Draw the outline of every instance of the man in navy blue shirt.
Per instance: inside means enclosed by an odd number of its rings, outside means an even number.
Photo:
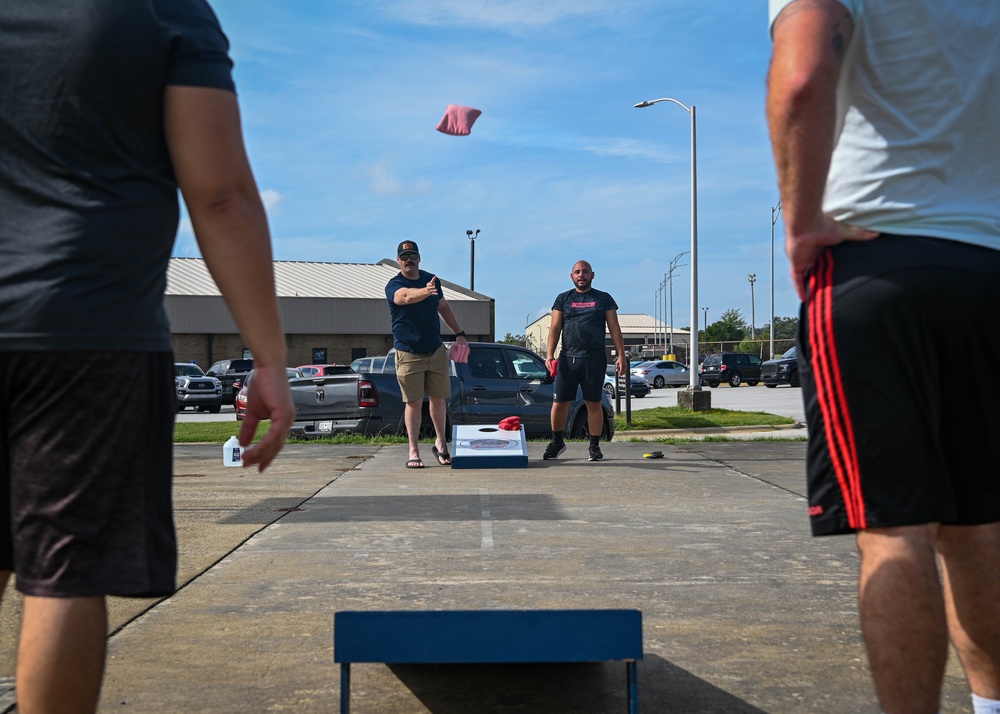
[[[405,406],[404,420],[410,447],[406,468],[423,468],[418,445],[423,396],[428,396],[431,418],[435,431],[435,444],[432,451],[439,464],[445,466],[451,463],[445,434],[446,412],[445,400],[452,394],[447,354],[441,338],[440,321],[444,321],[455,334],[456,340],[465,345],[465,337],[435,275],[419,269],[420,259],[419,249],[415,241],[405,240],[398,245],[396,258],[401,271],[387,283],[385,291],[389,306],[396,358],[396,372]]]

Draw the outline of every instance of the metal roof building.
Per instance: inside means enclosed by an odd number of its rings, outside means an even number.
[[[387,282],[400,271],[396,262],[388,259],[375,264],[274,261],[276,291],[289,351],[290,366],[320,362],[347,363],[359,356],[385,354],[392,346],[390,320],[384,289]],[[216,360],[243,356],[245,350],[235,324],[202,258],[171,258],[168,266],[165,305],[171,324],[176,360],[195,361],[204,367]],[[493,341],[495,330],[495,300],[442,279],[444,295],[470,340]],[[442,335],[449,336],[452,330],[442,323]]]
[[[667,353],[671,339],[676,353],[681,351],[686,357],[690,336],[690,331],[671,327],[662,321],[648,315],[639,313],[624,313],[618,312],[618,319],[626,349],[633,355],[639,357],[655,358],[659,355]],[[544,356],[547,348],[548,333],[551,322],[551,311],[537,319],[526,327],[526,334],[533,348]],[[612,359],[613,345],[610,335],[606,330],[606,340],[608,359]],[[560,352],[561,344],[557,347],[556,354]]]

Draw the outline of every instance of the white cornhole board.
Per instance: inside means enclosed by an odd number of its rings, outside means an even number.
[[[518,431],[508,431],[499,429],[494,423],[481,425],[458,425],[453,427],[452,452],[452,468],[458,469],[481,468],[526,468],[528,462],[526,441],[523,427]]]

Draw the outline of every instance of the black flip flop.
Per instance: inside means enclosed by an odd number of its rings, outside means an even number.
[[[432,452],[435,457],[440,465],[445,466],[451,465],[451,458],[450,454],[447,450],[439,451],[436,446],[432,446]]]
[[[414,459],[410,459],[405,462],[406,468],[411,469],[419,469],[424,468],[424,464],[420,458],[416,458]]]

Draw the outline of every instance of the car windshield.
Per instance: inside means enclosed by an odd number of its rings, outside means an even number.
[[[797,358],[796,347],[794,346],[781,355],[783,359],[792,358]]]
[[[175,377],[184,376],[191,376],[198,377],[205,376],[203,370],[195,364],[174,364]]]

